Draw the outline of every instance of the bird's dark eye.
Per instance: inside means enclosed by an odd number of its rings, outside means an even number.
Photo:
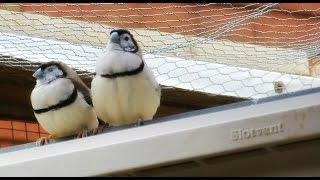
[[[125,37],[125,40],[128,41],[129,39],[129,37]]]
[[[48,71],[51,72],[54,70],[52,68],[48,68]]]

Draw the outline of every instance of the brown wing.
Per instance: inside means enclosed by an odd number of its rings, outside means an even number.
[[[91,94],[90,90],[86,85],[80,78],[75,71],[65,64],[61,62],[59,62],[60,66],[65,70],[66,74],[66,78],[70,79],[73,83],[77,90],[81,92],[81,93],[84,97],[85,101],[91,106],[92,106],[92,101]]]
[[[80,81],[72,78],[69,78],[73,83],[75,86],[81,93],[84,97],[85,101],[91,106],[93,106],[91,96],[90,89],[82,82],[80,78],[79,77]]]

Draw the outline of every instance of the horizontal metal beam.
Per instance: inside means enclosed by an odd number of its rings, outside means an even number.
[[[0,176],[91,176],[106,175],[118,172],[137,170],[159,165],[184,161],[204,157],[221,155],[250,150],[261,147],[265,147],[303,140],[320,136],[320,87],[296,93],[262,99],[258,101],[247,101],[215,108],[211,108],[177,115],[152,121],[141,127],[128,126],[114,129],[98,135],[76,140],[66,140],[39,147],[27,147],[20,149],[2,151],[0,155]]]

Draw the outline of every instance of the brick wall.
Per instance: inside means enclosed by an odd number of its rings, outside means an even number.
[[[21,3],[18,7],[10,6],[14,10],[31,13],[36,13],[85,21],[98,22],[117,27],[132,28],[152,28],[167,32],[179,32],[186,35],[197,35],[206,31],[222,23],[227,23],[227,21],[234,20],[238,17],[247,15],[250,9],[256,8],[256,6],[249,6],[246,10],[234,7],[241,7],[249,3],[235,3],[231,5],[212,5],[195,7],[192,3],[149,3],[109,4],[68,4],[64,3],[54,4],[43,4]],[[300,3],[281,3],[274,8],[282,11],[273,11],[261,17],[244,21],[236,28],[237,30],[225,33],[223,38],[235,41],[246,42],[270,46],[281,46],[285,47],[289,44],[295,43],[305,43],[304,40],[309,39],[318,39],[318,19],[314,17],[319,15],[320,4]]]

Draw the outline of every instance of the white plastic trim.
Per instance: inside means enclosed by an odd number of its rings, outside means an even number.
[[[0,176],[94,176],[147,167],[159,164],[195,158],[210,155],[226,154],[231,152],[248,150],[259,147],[264,147],[320,136],[320,91],[311,93],[242,107],[214,112],[205,113],[157,123],[105,133],[86,138],[61,142],[39,147],[29,148],[0,154]]]

